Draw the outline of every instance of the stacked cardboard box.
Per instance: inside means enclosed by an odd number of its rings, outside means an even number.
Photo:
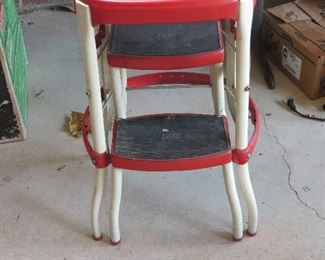
[[[264,14],[265,21],[264,32],[264,42],[268,57],[310,98],[313,99],[325,96],[325,20],[324,16],[325,0],[299,0],[293,2],[267,9]]]

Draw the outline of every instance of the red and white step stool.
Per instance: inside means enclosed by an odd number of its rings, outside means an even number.
[[[110,215],[110,234],[112,245],[120,243],[119,218],[123,169],[142,171],[174,171],[198,169],[222,165],[229,202],[231,207],[233,222],[233,239],[240,240],[243,235],[243,224],[241,208],[237,192],[233,167],[233,162],[237,164],[237,173],[248,211],[248,235],[255,236],[257,228],[257,208],[248,170],[248,162],[258,140],[260,123],[257,106],[249,96],[250,56],[250,34],[254,1],[249,0],[76,0],[76,8],[82,41],[89,108],[85,113],[83,130],[85,146],[92,161],[96,167],[96,182],[92,206],[92,222],[95,240],[100,240],[103,236],[99,227],[99,216],[108,166],[112,164],[112,197]],[[216,114],[162,114],[127,117],[127,89],[139,89],[170,84],[203,85],[210,86]],[[225,95],[227,96],[230,110],[235,122],[235,147],[231,148],[225,106]],[[126,69],[155,70],[169,70],[169,72],[152,73],[128,78]],[[210,74],[174,71],[178,69],[203,67],[210,66]],[[251,121],[254,126],[254,133],[249,141],[248,136],[249,111]],[[224,48],[226,52],[226,95],[223,76]],[[113,120],[112,146],[108,147],[108,132]],[[110,101],[113,96],[113,109]],[[88,138],[91,133],[92,143]]]

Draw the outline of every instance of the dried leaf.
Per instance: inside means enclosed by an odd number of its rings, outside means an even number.
[[[82,135],[82,129],[83,115],[85,114],[78,112],[72,111],[70,116],[69,125],[69,130],[72,136],[77,137],[75,138],[80,138]]]

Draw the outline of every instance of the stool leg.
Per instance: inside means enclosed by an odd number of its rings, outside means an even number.
[[[113,100],[114,99],[115,110],[117,118],[126,118],[126,98],[127,100],[126,91],[126,82],[125,78],[126,76],[127,75],[123,76],[123,69],[113,67],[109,67],[110,71],[112,82]],[[124,81],[123,79],[124,76]]]
[[[241,240],[243,233],[243,228],[241,206],[239,200],[236,186],[235,181],[232,162],[223,165],[223,172],[225,185],[232,214],[233,224],[233,236],[234,240]],[[225,106],[224,83],[223,64],[222,63],[211,66],[210,69],[211,87],[215,110],[215,114],[218,116],[226,116]]]
[[[110,225],[111,242],[114,246],[120,243],[119,217],[119,212],[121,199],[122,185],[122,169],[112,167],[112,183],[111,192],[112,190],[111,199],[111,206],[110,217],[109,221]],[[117,118],[126,118],[126,83],[126,70],[118,68],[110,67],[110,71],[112,80],[112,86],[113,96],[116,114]]]
[[[111,242],[114,246],[120,243],[120,239],[119,220],[119,212],[121,199],[122,187],[122,170],[117,168],[112,167],[112,175],[111,202],[110,223],[110,228]]]
[[[225,185],[231,210],[233,222],[233,239],[237,241],[241,240],[243,235],[243,229],[242,214],[241,207],[236,187],[233,169],[233,165],[231,161],[230,163],[225,164],[223,167],[223,172]]]
[[[125,108],[126,110],[127,104],[127,69],[123,68],[120,70],[122,81],[122,91],[123,99]]]
[[[235,68],[236,53],[234,49],[235,46],[236,48],[236,43],[234,39],[234,34],[231,30],[231,22],[229,21],[224,21],[224,30],[226,35],[225,40],[225,49],[226,59],[225,63],[226,79],[226,83],[227,87],[226,90],[227,102],[232,119],[235,120],[235,94],[234,96],[235,88],[235,72],[234,68]]]
[[[236,37],[237,41],[236,58],[236,121],[235,119],[236,127],[235,133],[236,137],[236,144],[235,142],[236,149],[246,149],[248,142],[248,118],[250,78],[250,39],[251,25],[253,13],[253,1],[249,0],[239,0],[239,18],[237,24],[237,33]],[[239,178],[240,184],[246,203],[248,210],[248,235],[255,235],[257,228],[257,206],[249,174],[248,163],[237,166],[237,171]]]
[[[100,230],[99,223],[99,219],[100,211],[102,203],[102,199],[103,197],[106,180],[107,173],[106,168],[102,169],[97,169],[96,177],[96,181],[94,191],[92,203],[92,224],[94,232],[94,236],[93,234],[95,240],[100,240],[104,237]]]
[[[108,135],[108,131],[112,128],[114,121],[114,114],[115,114],[113,102],[112,97],[111,99],[112,94],[111,85],[112,85],[110,75],[109,69],[109,65],[107,59],[107,55],[108,43],[105,42],[107,42],[109,37],[109,32],[107,28],[107,35],[105,39],[102,41],[107,44],[106,45],[102,52],[101,59],[102,75],[103,81],[103,85],[105,96],[105,105],[104,112],[105,124],[106,132]]]
[[[224,84],[223,63],[221,63],[210,66],[210,74],[211,88],[214,105],[216,115],[219,116],[225,115],[225,105]]]
[[[257,231],[258,214],[257,209],[256,201],[249,174],[249,172],[248,163],[247,163],[243,165],[237,165],[237,171],[239,179],[241,189],[245,199],[247,205],[248,213],[248,232],[247,232],[249,236],[255,236]]]
[[[87,89],[88,100],[91,120],[91,124],[93,140],[94,151],[99,154],[105,153],[107,149],[104,123],[102,107],[100,76],[99,68],[97,58],[97,52],[95,40],[95,28],[92,26],[89,6],[78,0],[76,2],[76,6],[78,21],[81,36],[84,61],[84,65]],[[92,223],[94,231],[94,238],[97,240],[101,239],[102,235],[99,228],[99,216],[105,183],[106,173],[107,168],[97,169],[95,190],[94,193],[92,205]]]

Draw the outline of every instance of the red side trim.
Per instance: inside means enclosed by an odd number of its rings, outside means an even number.
[[[224,47],[222,31],[221,23],[217,22],[219,36],[218,36],[220,47],[218,50],[211,52],[195,54],[191,55],[171,56],[127,56],[119,55],[108,53],[107,57],[109,65],[113,67],[117,67],[133,69],[146,70],[159,70],[178,69],[182,69],[198,67],[206,66],[214,64],[222,63],[224,60]]]
[[[219,50],[221,51],[215,52],[198,54],[194,55],[176,56],[122,56],[118,55],[108,54],[108,63],[113,67],[120,67],[132,69],[153,70],[178,69],[183,69],[210,65],[220,63],[224,61],[224,54],[223,50]]]
[[[252,123],[254,126],[254,131],[252,136],[247,147],[244,149],[233,149],[232,154],[233,158],[233,162],[234,162],[241,165],[247,163],[251,155],[255,149],[260,133],[260,120],[259,111],[256,104],[255,103],[251,97],[249,100],[249,109],[251,113],[251,119]]]
[[[105,168],[111,163],[111,159],[110,154],[106,153],[99,154],[95,152],[89,141],[88,136],[91,130],[90,119],[90,115],[89,108],[87,108],[84,114],[83,123],[83,139],[85,147],[90,158],[92,162],[96,167],[97,168]]]
[[[132,170],[151,171],[181,171],[199,169],[212,167],[218,165],[222,165],[227,163],[231,161],[232,156],[230,151],[220,154],[214,154],[214,155],[183,160],[173,160],[165,161],[161,160],[157,161],[143,160],[137,160],[126,158],[119,157],[112,155],[112,165],[115,167]]]

